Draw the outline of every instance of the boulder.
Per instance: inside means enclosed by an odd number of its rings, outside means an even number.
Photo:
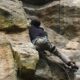
[[[17,65],[18,71],[18,75],[23,78],[26,79],[33,80],[34,79],[35,69],[36,71],[36,66],[38,62],[39,58],[38,53],[36,50],[29,46],[34,46],[32,44],[28,44],[26,45],[25,43],[21,43],[18,45],[12,45],[12,48],[14,53],[14,57]]]
[[[17,62],[19,68],[24,68],[26,71],[28,69],[35,70],[37,62],[38,62],[39,57],[38,56],[38,52],[34,49],[29,46],[33,46],[31,43],[26,45],[26,44],[21,43],[18,45],[12,45],[12,48],[14,52],[15,59]]]
[[[45,30],[48,34],[48,38],[50,42],[54,45],[58,47],[64,48],[65,46],[69,41],[68,39],[63,37],[62,35],[58,34],[54,31],[52,29],[44,27],[46,28],[44,28]]]
[[[77,1],[73,0],[62,0],[58,1],[53,1],[52,3],[44,5],[44,6],[39,7],[35,8],[36,7],[27,8],[29,7],[25,5],[24,7],[26,11],[27,12],[32,15],[37,15],[39,17],[46,27],[48,27],[54,30],[59,34],[63,35],[69,39],[72,39],[76,37],[76,36],[80,36],[80,30],[79,32],[80,28],[80,1],[78,0]]]
[[[42,58],[40,58],[40,60],[37,66],[36,73],[35,72],[36,79],[43,80],[70,80],[68,79],[72,80],[75,80],[75,77],[73,73],[69,72],[68,71],[64,66],[64,64],[59,60],[61,59],[59,59],[54,56],[45,56]],[[70,73],[71,73],[71,74],[70,75]]]
[[[75,80],[80,80],[80,76],[79,78],[80,74],[80,50],[69,50],[63,49],[59,49],[60,52],[63,53],[68,56],[71,60],[75,61],[77,65],[79,68],[77,72],[75,74]]]
[[[23,29],[27,28],[27,17],[23,8],[22,7],[22,3],[20,1],[16,0],[1,0],[0,3],[0,30],[10,29],[8,28],[12,29],[15,28],[19,28]]]
[[[27,34],[27,32],[23,31],[25,32],[22,32],[18,34],[7,34],[8,41],[10,42],[12,49],[14,57],[18,72],[18,76],[25,79],[29,80],[33,80],[34,74],[35,74],[36,66],[38,62],[39,58],[38,52],[36,51],[34,46],[33,45],[29,40],[29,38]]]
[[[37,66],[35,74],[36,78],[36,79],[45,80],[52,80],[52,76],[51,72],[50,67],[45,59],[40,58],[40,59]]]
[[[4,34],[2,33],[0,33],[0,80],[17,80],[16,71],[16,67],[14,62],[12,50],[10,44],[7,40]]]
[[[75,50],[78,49],[79,45],[79,43],[77,42],[69,41],[66,46],[66,49],[71,49]]]

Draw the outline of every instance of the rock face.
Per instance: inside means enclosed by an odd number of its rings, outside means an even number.
[[[31,11],[30,12],[29,14],[33,15],[37,15],[41,20],[43,23],[44,21],[45,26],[49,27],[54,30],[58,33],[63,35],[69,39],[72,39],[76,37],[77,35],[79,38],[80,34],[80,30],[79,32],[80,28],[79,25],[80,25],[79,21],[80,23],[80,1],[78,0],[76,1],[72,0],[68,1],[70,0],[65,1],[67,0],[61,0],[59,1],[54,1],[51,3],[46,5],[39,8],[34,8],[34,10],[32,6],[32,8],[24,8],[29,11],[27,12]]]
[[[80,16],[80,0],[61,0],[59,1],[54,1],[50,4],[40,7],[36,8],[26,6],[25,7],[26,12],[30,14],[28,15],[35,15],[39,17],[46,27],[50,28],[54,30],[59,34],[61,34],[61,35],[54,35],[56,34],[53,31],[48,29],[49,30],[45,30],[48,32],[50,41],[56,43],[54,44],[58,44],[57,46],[62,48],[64,48],[59,50],[59,51],[69,56],[72,60],[76,61],[80,68],[79,58],[80,59],[79,53],[80,49],[79,50],[80,42],[79,44],[80,40],[80,30],[79,32],[80,28],[79,26],[80,24],[79,22],[80,18],[79,20]],[[47,70],[45,66],[44,70],[42,69],[42,65],[41,68],[39,64],[39,71],[37,70],[39,73],[36,74],[39,76],[43,76],[43,79],[41,80],[46,80],[44,79],[46,75],[47,76],[46,72],[48,72],[49,68],[49,67],[48,65]],[[79,74],[80,76],[80,70],[78,70],[78,72],[76,74],[76,79],[74,80],[79,80],[80,79]],[[47,79],[49,78],[50,80],[51,78],[51,74],[49,71],[49,75],[50,74]],[[63,35],[65,37],[62,37],[60,36]],[[45,69],[46,71],[45,73],[44,71]],[[61,60],[56,59],[59,61]],[[66,37],[65,39],[63,38]],[[71,79],[73,80],[75,79]],[[67,38],[69,39],[66,39]],[[69,41],[70,40],[72,41]]]
[[[20,33],[15,34],[17,33],[15,32],[18,32],[20,30],[26,30],[28,23],[27,25],[28,21],[27,23],[27,17],[25,12],[23,8],[22,7],[22,3],[20,1],[16,0],[1,0],[0,3],[0,30],[4,30],[8,32],[11,31],[9,32],[13,32],[13,34],[1,35],[3,36],[7,36],[7,40],[10,42],[11,46],[11,50],[12,48],[11,52],[8,46],[7,48],[7,45],[3,46],[1,46],[4,50],[5,51],[9,53],[2,52],[4,53],[1,53],[1,55],[0,59],[3,58],[5,58],[6,57],[8,61],[8,62],[3,59],[5,63],[3,64],[1,63],[1,67],[0,69],[2,70],[0,76],[2,76],[2,78],[1,79],[5,77],[6,80],[11,80],[11,77],[12,77],[13,80],[16,80],[17,75],[16,77],[14,73],[15,73],[15,72],[13,68],[14,68],[12,64],[13,61],[13,64],[15,60],[15,66],[17,71],[16,71],[19,75],[20,76],[22,75],[29,80],[33,78],[36,66],[37,63],[39,59],[38,52],[34,49],[32,44],[31,43],[29,44],[28,45],[29,39],[27,30],[24,34],[24,32]],[[7,71],[4,70],[8,68],[8,66],[6,67],[3,67],[4,64],[4,66],[8,65],[6,64],[8,63],[10,69]],[[10,75],[10,77],[11,75],[10,79],[6,76]],[[2,42],[1,43],[1,45],[5,45]],[[14,60],[12,56],[12,54],[14,56]],[[7,55],[9,56],[4,56]],[[1,47],[0,49],[1,51]],[[8,73],[9,71],[9,75]],[[15,77],[13,77],[14,75]],[[1,37],[0,39],[1,40]],[[2,55],[3,54],[5,55]]]
[[[48,28],[45,28],[45,30],[48,34],[48,37],[51,43],[59,47],[64,48],[67,43],[69,42],[69,40],[65,38],[59,34],[58,34],[54,31]]]
[[[2,33],[0,33],[0,80],[17,80],[16,73],[16,69],[14,61],[11,47],[9,43],[6,39],[5,35]]]
[[[70,41],[66,46],[67,49],[73,49],[74,50],[79,49],[78,46],[79,48],[79,43],[78,42],[74,42]]]
[[[36,64],[37,64],[39,59],[38,52],[35,50],[29,47],[33,44],[31,44],[27,45],[29,44],[25,45],[25,43],[20,44],[22,45],[14,45],[13,49],[14,53],[14,57],[17,64],[18,72],[18,74],[21,78],[21,76],[25,79],[33,80],[36,68]]]
[[[79,15],[78,17],[79,13],[79,7],[78,9],[74,7],[65,6],[57,4],[58,5],[53,6],[52,9],[50,8],[45,9],[47,10],[43,10],[46,12],[42,12],[43,15],[47,15],[47,17],[45,16],[44,22],[46,20],[45,24],[47,25],[45,26],[48,26],[55,30],[56,31],[60,34],[66,35],[70,40],[71,37],[71,39],[79,35],[79,30],[78,32],[79,28],[79,25],[78,27],[79,23],[78,24],[79,20]],[[74,12],[69,12],[72,10]],[[46,11],[51,10],[49,12]],[[52,16],[51,14],[52,12]],[[50,17],[49,15],[50,13]],[[71,14],[72,13],[74,14]]]
[[[75,78],[74,74],[65,69],[65,68],[62,61],[56,57],[52,55],[51,56],[49,52],[46,52],[45,57],[44,56],[40,57],[40,61],[39,59],[39,55],[35,48],[31,43],[29,39],[29,34],[28,30],[22,32],[18,32],[17,28],[21,29],[22,30],[26,28],[27,24],[28,23],[26,17],[27,19],[24,9],[22,8],[22,4],[21,1],[15,0],[1,0],[0,3],[0,30],[5,30],[8,32],[8,28],[9,30],[14,33],[8,33],[3,34],[0,32],[1,36],[0,34],[0,71],[1,71],[0,76],[0,80],[17,80],[16,75],[16,73],[17,72],[19,78],[21,79],[18,80],[24,79],[22,80],[80,80],[80,68],[78,71],[76,74],[76,79]],[[31,4],[36,4],[40,2],[38,1],[42,2],[40,3],[38,8],[33,6],[31,6],[35,8],[29,8],[25,6],[26,13],[27,11],[29,15],[34,15],[39,17],[46,27],[44,27],[45,31],[47,31],[50,42],[52,42],[52,44],[56,45],[59,51],[60,52],[65,54],[71,59],[77,62],[78,66],[80,67],[80,53],[79,55],[80,50],[79,45],[80,47],[80,41],[79,37],[76,36],[80,36],[79,27],[79,20],[80,14],[79,16],[80,9],[79,11],[80,7],[79,8],[80,1],[78,0],[76,0],[76,2],[73,0],[61,0],[61,2],[57,1],[53,1],[53,2],[49,4],[47,4],[41,7],[40,6],[41,5],[48,1],[52,1],[53,0],[44,0],[44,3],[43,0],[37,0],[33,1],[29,0],[21,0],[24,2],[28,2]],[[69,38],[69,39],[64,38],[66,37]],[[70,41],[68,40],[71,39],[73,39]],[[70,5],[70,1],[72,2]],[[61,36],[64,35],[65,37]],[[16,69],[16,72],[14,70]],[[6,35],[6,39],[5,37]],[[7,38],[7,42],[6,40]],[[38,62],[39,60],[39,64]],[[14,32],[13,31],[14,29]],[[54,30],[56,31],[53,31]],[[17,32],[19,33],[16,33]],[[61,34],[63,35],[60,35]]]
[[[27,31],[24,32],[16,34],[9,34],[7,35],[8,39],[11,44],[13,53],[14,53],[14,57],[18,72],[18,74],[19,76],[25,78],[23,79],[33,80],[33,78],[35,73],[37,62],[38,64],[39,57],[38,53],[35,49],[35,48],[31,42],[30,44],[29,38],[27,32]]]
[[[27,26],[27,22],[26,15],[22,7],[21,1],[20,3],[18,0],[1,0],[0,3],[0,30],[1,30],[5,29],[10,28],[10,29],[14,27],[15,28],[20,28],[25,29]]]
[[[80,19],[80,15],[78,14],[80,14],[80,10],[79,1],[69,0],[71,1],[67,0],[68,1],[64,0],[59,1],[61,2],[56,2],[45,8],[40,11],[42,11],[41,14],[42,12],[42,17],[44,17],[43,20],[46,26],[47,26],[53,29],[59,33],[60,34],[64,35],[68,38],[70,39],[75,38],[75,37],[80,35],[79,31],[80,27],[79,28],[80,22],[79,24]]]
[[[55,62],[54,60],[52,61],[47,59],[47,60],[43,58],[44,59],[40,59],[37,69],[35,74],[36,74],[37,79],[42,80],[69,80],[67,73],[69,74],[67,71],[66,69],[65,71],[63,65],[60,64]],[[74,76],[72,76],[68,75],[70,76],[70,80],[74,80]],[[65,72],[66,70],[66,74]],[[54,67],[53,68],[53,66],[54,66]],[[72,75],[73,75],[73,74],[72,73]],[[71,77],[72,77],[72,78],[71,79]]]

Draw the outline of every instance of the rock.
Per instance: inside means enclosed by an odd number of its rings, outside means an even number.
[[[61,60],[55,57],[56,56],[52,57],[52,56],[47,59],[43,58],[42,60],[41,58],[39,63],[38,62],[39,58],[38,52],[36,51],[34,46],[30,43],[28,32],[27,30],[24,34],[24,32],[12,34],[7,34],[7,39],[10,43],[12,45],[10,45],[5,41],[6,39],[3,33],[0,36],[0,46],[1,44],[0,50],[2,53],[0,59],[1,57],[1,62],[0,67],[1,65],[0,71],[1,71],[0,75],[0,79],[4,78],[5,77],[7,79],[5,80],[14,80],[18,79],[16,77],[15,67],[16,65],[17,72],[19,76],[25,78],[22,80],[33,80],[36,75],[36,77],[37,80],[68,80],[68,77],[70,76],[71,80],[74,80],[74,75],[72,74],[68,76],[67,74],[70,73],[66,70],[68,73],[66,73]],[[57,1],[52,2],[51,4],[47,4],[41,7],[35,8],[28,8],[25,6],[27,8],[25,8],[28,13],[32,15],[37,15],[44,24],[46,26],[44,28],[48,33],[49,39],[52,43],[54,45],[58,46],[60,52],[65,54],[71,59],[75,61],[79,64],[80,58],[80,54],[79,56],[80,50],[77,50],[79,39],[77,39],[77,36],[80,36],[80,30],[79,32],[80,26],[79,28],[80,22],[79,24],[80,16],[80,5],[79,0],[75,0],[77,1],[71,0],[71,2],[68,0],[61,0],[61,2]],[[0,3],[0,30],[6,30],[11,28],[12,29],[11,32],[12,32],[14,28],[14,31],[18,32],[17,28],[21,28],[21,30],[26,28],[28,24],[27,24],[28,22],[27,21],[25,12],[22,7],[23,6],[21,2],[17,0],[1,0]],[[76,42],[69,42],[70,41],[62,36],[63,35],[68,38],[70,39],[74,39],[74,41],[76,40]],[[78,80],[79,80],[78,74],[79,76],[80,74],[80,70],[78,70],[78,72],[76,74]],[[15,63],[16,63],[15,66],[14,67],[14,62],[13,57],[14,55]],[[31,1],[29,0],[25,0],[25,2],[27,1]],[[36,64],[38,69],[36,70]],[[6,44],[5,46],[2,44]],[[47,26],[48,28],[45,28]],[[53,31],[54,29],[56,31]],[[58,66],[57,64],[55,63],[58,63]],[[61,66],[59,66],[60,63]],[[7,74],[11,73],[10,74],[10,75]],[[66,49],[65,47],[66,44]],[[52,28],[53,30],[51,30]],[[63,34],[61,35],[59,34]],[[12,55],[13,52],[13,56]],[[36,72],[35,74],[35,70]],[[76,36],[76,39],[75,38]]]
[[[80,63],[78,60],[77,64],[79,68],[79,69],[76,73],[76,80],[80,80]],[[79,60],[80,56],[79,54],[79,58],[76,58]]]
[[[23,8],[22,7],[22,3],[20,1],[16,0],[1,0],[0,3],[0,30],[9,29],[9,28],[12,29],[16,28],[17,30],[17,28],[26,29],[27,27],[27,17]]]
[[[48,65],[46,60],[44,59],[40,59],[38,63],[37,68],[35,74],[36,78],[41,80],[52,80],[52,76],[49,65]],[[42,78],[43,79],[41,79],[41,78]]]
[[[19,68],[23,68],[27,70],[28,69],[35,70],[38,59],[38,52],[35,50],[30,48],[30,46],[33,44],[26,45],[22,43],[22,45],[20,42],[20,45],[14,45],[12,46],[13,50],[15,53],[14,52],[15,56],[16,58],[17,56],[16,61],[18,61],[18,65],[18,66]],[[19,63],[20,61],[20,64],[19,64]],[[21,65],[20,67],[19,65]],[[18,59],[20,60],[17,60]]]
[[[79,21],[80,23],[80,14],[79,16],[80,12],[80,1],[78,0],[77,1],[73,0],[66,0],[68,1],[64,0],[60,0],[62,1],[54,1],[51,3],[40,7],[34,8],[36,7],[30,7],[29,9],[29,7],[25,5],[24,7],[27,13],[28,10],[29,14],[33,15],[37,15],[39,17],[46,27],[48,27],[54,30],[59,34],[64,35],[66,38],[71,39],[75,38],[76,37],[80,36],[80,30],[79,32],[80,28],[79,25],[80,25]]]
[[[64,0],[61,0],[61,4],[63,5],[72,7],[72,6],[76,7],[80,7],[79,3],[80,5],[80,1],[78,0],[74,1],[76,0],[69,0],[71,1],[67,0],[68,1]],[[71,2],[71,3],[70,4],[70,2]]]
[[[0,34],[0,80],[17,80],[16,71],[15,63],[14,62],[12,50],[10,44],[6,39],[5,34],[1,33]]]
[[[62,65],[60,61],[59,63],[53,60],[54,59],[56,60],[55,56],[54,58],[51,58],[50,55],[48,59],[47,57],[45,60],[45,57],[40,59],[39,63],[38,63],[35,75],[37,79],[42,80],[68,80],[70,77],[70,80],[74,80],[74,76],[73,72],[71,76],[70,73],[68,73],[66,69],[65,70],[63,63]],[[50,59],[49,60],[49,58],[50,58]],[[68,74],[70,75],[67,75]]]
[[[28,29],[27,31],[22,32],[15,34],[17,33],[13,34],[15,33],[11,34],[6,34],[8,40],[11,44],[12,48],[13,53],[14,51],[14,56],[15,62],[17,67],[19,80],[25,80],[25,79],[29,80],[33,80],[35,76],[34,77],[35,74],[36,66],[38,62],[39,58],[38,52],[35,50],[35,48],[30,41],[28,33]]]
[[[31,47],[29,46],[33,45],[32,46],[34,45],[30,44],[29,45],[24,43],[20,43],[19,45],[12,45],[12,48],[14,52],[14,56],[17,64],[18,70],[19,68],[19,73],[21,73],[20,76],[22,75],[23,78],[27,79],[32,80],[32,78],[34,75],[36,68],[36,64],[37,64],[39,59],[38,52]]]
[[[80,75],[77,75],[76,78],[76,80],[80,80]]]
[[[76,64],[79,68],[77,72],[75,74],[76,78],[75,76],[75,80],[80,80],[80,76],[79,78],[80,74],[80,50],[69,50],[63,49],[59,49],[60,52],[65,54],[66,55],[72,60],[76,62]]]
[[[14,54],[15,60],[17,64],[18,69],[19,67],[19,72],[18,74],[23,77],[24,76],[25,78],[25,75],[28,80],[33,80],[29,78],[32,78],[34,75],[35,69],[36,71],[36,75],[35,73],[36,78],[41,78],[39,79],[43,78],[43,80],[46,79],[53,79],[55,78],[55,75],[54,78],[53,78],[53,74],[52,76],[51,71],[49,67],[50,67],[47,62],[46,60],[40,60],[42,61],[38,64],[42,65],[42,62],[44,67],[45,65],[44,69],[42,66],[42,69],[39,65],[38,68],[38,70],[36,70],[36,66],[38,62],[39,58],[38,53],[35,49],[34,51],[34,46],[30,43],[29,38],[28,31],[26,31],[16,34],[7,34],[7,37],[10,42],[11,43]],[[49,40],[54,43],[58,46],[58,45],[62,47],[67,43],[68,40],[61,36],[57,34],[57,33],[50,29],[46,28],[44,29],[48,32]],[[58,60],[60,59],[53,58],[53,59]],[[56,77],[57,76],[56,74],[55,73]],[[60,60],[59,62],[61,63]],[[62,44],[63,46],[61,46]],[[54,70],[53,73],[54,74]],[[47,71],[44,71],[45,70]]]
[[[66,46],[66,49],[71,49],[75,50],[78,49],[79,45],[79,43],[77,42],[69,41]]]
[[[58,34],[54,31],[50,29],[45,27],[46,28],[44,28],[47,33],[48,33],[48,37],[51,43],[56,46],[59,47],[64,48],[65,46],[69,41],[69,40],[65,38],[59,34]]]
[[[76,50],[70,49],[69,50],[65,48],[59,49],[61,48],[58,48],[59,52],[64,54],[68,56],[70,58],[75,60],[75,58],[77,62],[77,58],[76,57],[80,55],[79,54],[79,52],[80,50]],[[79,61],[79,56],[78,58]]]

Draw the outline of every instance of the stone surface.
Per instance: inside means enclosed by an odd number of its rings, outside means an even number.
[[[33,80],[32,77],[34,74],[36,67],[36,65],[39,59],[38,52],[34,50],[35,48],[30,42],[29,38],[28,31],[24,31],[24,32],[12,34],[7,34],[7,38],[10,42],[11,43],[14,54],[15,59],[17,64],[17,69],[18,67],[20,72],[17,74],[20,74],[22,76],[22,73],[24,73],[26,74],[23,74],[24,78],[28,79],[29,80]],[[61,68],[54,63],[56,62],[60,64],[62,64],[62,61],[54,56],[49,56],[48,59],[49,57],[48,63],[46,59],[41,60],[40,58],[41,61],[37,67],[36,74],[35,73],[36,79],[43,80],[55,80],[53,79],[57,80],[62,79],[64,80],[67,77],[64,72],[64,69]],[[59,47],[59,51],[62,53],[66,54],[69,58],[76,61],[77,62],[78,62],[80,58],[79,53],[80,51],[78,50],[70,50],[68,49],[67,51],[66,46],[66,44],[70,43],[69,42],[69,40],[68,40],[55,32],[52,30],[48,28],[43,27],[45,28],[45,29],[48,33],[49,39],[52,43],[53,45],[53,43]],[[75,79],[73,79],[74,77],[73,73],[71,79],[73,80]],[[78,75],[80,71],[77,71],[79,72],[75,75]],[[63,73],[58,74],[60,73],[58,72],[59,71]],[[56,72],[56,69],[59,70]],[[41,66],[43,65],[44,67]],[[54,66],[56,67],[53,67]],[[26,78],[27,77],[29,78]]]
[[[79,78],[80,74],[80,61],[79,63],[80,59],[80,50],[70,50],[63,49],[59,50],[59,51],[65,54],[72,60],[76,62],[76,64],[79,68],[77,72],[75,74],[75,79],[73,80],[80,80],[80,76]]]
[[[13,55],[11,47],[9,43],[6,39],[5,35],[2,33],[0,33],[0,80],[17,80],[16,71],[15,63],[14,62]]]
[[[20,45],[12,45],[12,46],[14,53],[15,58],[18,64],[19,69],[20,68],[24,68],[26,70],[30,69],[31,70],[35,70],[36,66],[37,63],[39,58],[38,57],[38,52],[35,50],[29,47],[33,44],[28,44],[30,45],[23,43],[18,44]],[[17,61],[17,59],[18,59],[18,60]]]
[[[0,30],[7,29],[11,28],[10,29],[16,28],[20,28],[24,29],[27,28],[27,17],[23,8],[22,7],[22,3],[20,1],[16,0],[1,0],[0,3]]]
[[[33,15],[37,15],[39,17],[46,27],[49,27],[54,30],[58,33],[63,35],[69,39],[72,39],[76,37],[80,36],[80,30],[79,32],[80,28],[79,25],[80,25],[79,21],[80,23],[80,1],[78,0],[77,1],[73,0],[61,0],[59,1],[53,1],[52,3],[45,5],[41,7],[36,8],[34,7],[30,7],[30,8],[27,6],[24,7],[27,13],[27,10],[29,14]]]
[[[37,80],[67,80],[68,74],[65,73],[65,70],[62,63],[63,63],[60,59],[56,57],[49,54],[48,56],[47,54],[48,60],[46,58],[40,59],[40,61],[38,65],[37,64],[39,59],[39,57],[38,53],[35,49],[35,48],[30,42],[29,38],[28,31],[24,31],[24,32],[15,33],[11,34],[6,34],[7,40],[10,42],[11,46],[11,47],[5,42],[6,38],[2,38],[6,35],[0,33],[0,46],[1,44],[0,51],[2,52],[0,56],[1,59],[0,70],[3,73],[0,73],[0,77],[1,79],[5,77],[6,77],[6,80],[16,80],[15,74],[16,76],[13,57],[14,55],[16,69],[19,70],[18,73],[19,77],[24,77],[24,79],[22,80],[32,80],[36,78],[32,77],[35,75]],[[79,25],[80,25],[79,21],[80,15],[80,1],[78,0],[74,1],[76,0],[60,0],[60,2],[58,1],[54,1],[50,4],[47,4],[41,7],[36,7],[32,6],[32,8],[25,6],[24,7],[30,16],[31,15],[35,15],[39,17],[42,22],[43,22],[45,27],[44,28],[48,33],[49,39],[52,44],[57,46],[59,51],[59,52],[63,53],[76,62],[79,67],[80,68],[80,53],[80,49],[79,48],[80,44],[78,44],[80,41],[80,33],[79,29],[80,29]],[[12,27],[14,24],[16,29],[18,27],[21,28],[26,28],[27,24],[26,15],[22,7],[22,3],[17,0],[1,0],[0,3],[0,30],[3,29],[12,28]],[[79,69],[75,74],[76,74],[76,78],[75,80],[80,80],[80,76],[79,78],[80,73],[80,69]],[[74,80],[74,75],[71,72],[71,74],[68,72],[71,79],[72,80]],[[8,78],[7,74],[10,70],[11,71],[10,75]],[[73,39],[71,41],[67,40],[69,39]],[[14,53],[13,56],[10,54]],[[55,64],[57,63],[61,65],[59,65]],[[11,49],[10,49],[12,46],[12,52]],[[6,44],[5,46],[2,44]],[[36,69],[36,65],[37,65],[37,69]],[[64,35],[65,37],[61,36]],[[67,37],[68,39],[64,38]],[[53,31],[54,29],[56,31]],[[8,54],[6,53],[7,51],[8,53]],[[35,69],[36,71],[36,73],[35,73]],[[14,31],[16,30],[15,28]],[[13,31],[12,29],[11,32]],[[9,64],[8,66],[6,65]],[[53,30],[51,30],[52,28]],[[5,80],[4,78],[3,80]],[[11,55],[8,55],[9,54]]]
[[[37,79],[41,78],[45,80],[52,80],[52,76],[49,65],[48,65],[46,60],[44,59],[40,59],[38,63],[37,68],[35,74],[35,75]]]
[[[30,43],[27,31],[24,32],[23,32],[16,34],[7,34],[7,37],[9,41],[10,42],[12,47],[12,51],[14,52],[14,57],[17,68],[19,70],[18,74],[19,76],[29,80],[33,80],[32,79],[34,75],[35,69],[36,71],[36,66],[38,62],[39,58],[38,52],[35,50],[35,48],[32,43]]]
[[[47,28],[44,26],[45,31],[48,33],[48,37],[51,43],[56,46],[59,47],[64,48],[65,46],[69,41],[67,38],[65,38],[59,34],[58,34],[54,31],[49,28]]]
[[[67,43],[66,48],[69,49],[74,49],[72,50],[78,49],[79,45],[79,44],[80,43],[71,41]]]

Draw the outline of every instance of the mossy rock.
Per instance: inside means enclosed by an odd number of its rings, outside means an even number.
[[[1,2],[0,2],[0,30],[4,30],[6,31],[10,29],[10,31],[13,31],[13,27],[14,27],[14,32],[16,30],[16,28],[22,29],[22,30],[25,29],[26,30],[27,27],[27,16],[22,6],[22,3],[17,0],[14,1],[14,0],[6,0],[5,2],[4,0],[1,0]],[[17,32],[20,32],[17,30]],[[15,26],[15,27],[14,26]]]
[[[12,20],[9,20],[5,18],[5,17],[0,15],[0,29],[10,28],[13,24]]]

